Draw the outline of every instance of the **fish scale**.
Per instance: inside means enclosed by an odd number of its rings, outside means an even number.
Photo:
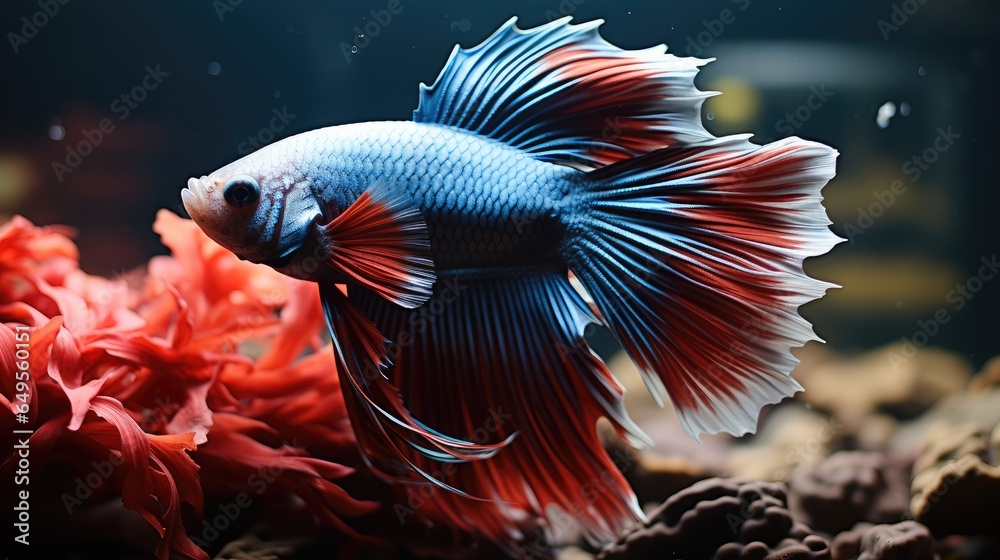
[[[553,203],[570,195],[578,171],[534,159],[524,152],[487,138],[444,126],[407,122],[378,122],[327,128],[304,133],[289,140],[301,143],[293,148],[300,157],[298,165],[312,183],[313,189],[334,216],[344,210],[375,181],[384,181],[406,192],[425,214],[436,267],[440,269],[506,266],[519,263],[528,264],[554,258],[565,230]]]

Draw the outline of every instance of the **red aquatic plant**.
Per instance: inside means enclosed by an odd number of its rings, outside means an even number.
[[[261,499],[291,493],[301,498],[321,522],[352,532],[340,517],[369,513],[377,504],[355,500],[334,482],[353,472],[341,462],[353,462],[354,446],[331,350],[322,346],[323,322],[315,286],[283,276],[266,267],[243,262],[208,239],[191,221],[161,210],[153,227],[172,254],[153,258],[145,269],[109,279],[80,271],[77,250],[66,227],[38,227],[18,216],[0,228],[0,403],[0,426],[29,432],[33,477],[56,472],[92,479],[94,470],[107,482],[91,486],[94,494],[120,502],[143,517],[161,537],[155,553],[162,560],[176,553],[192,558],[207,558],[195,528],[205,515],[205,496],[222,497],[252,490]],[[13,480],[19,457],[6,450],[0,465],[5,480]],[[62,502],[68,512],[85,505],[79,494],[63,493]],[[27,343],[26,378],[17,365],[18,342]],[[266,484],[252,475],[266,470],[271,475]]]

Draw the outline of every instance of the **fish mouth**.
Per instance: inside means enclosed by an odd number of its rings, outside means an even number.
[[[203,184],[200,179],[194,178],[190,178],[185,188],[181,192],[182,203],[189,216],[193,217],[203,215],[204,211],[205,189]]]

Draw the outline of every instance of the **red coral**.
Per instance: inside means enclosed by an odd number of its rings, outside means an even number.
[[[70,469],[69,479],[95,476],[91,466],[107,462],[115,467],[97,470],[108,482],[93,489],[101,497],[119,496],[124,506],[139,513],[161,537],[155,553],[162,560],[176,553],[192,558],[208,557],[188,536],[187,529],[202,519],[206,491],[214,496],[251,491],[265,498],[290,493],[302,498],[321,522],[354,534],[341,518],[369,513],[376,504],[357,501],[333,482],[353,471],[333,460],[354,458],[354,447],[331,350],[320,348],[323,322],[314,285],[284,277],[268,268],[242,262],[203,235],[193,223],[162,210],[153,226],[173,254],[150,261],[147,274],[133,274],[132,281],[91,276],[79,270],[77,250],[65,228],[38,228],[19,216],[0,228],[0,406],[0,426],[29,430],[33,471],[44,473]],[[30,340],[27,379],[14,367],[19,332]],[[0,456],[2,477],[12,481],[16,455]],[[77,495],[62,495],[68,513],[82,503]],[[264,469],[272,481],[257,487],[251,475]]]
[[[57,311],[51,304],[38,296],[37,285],[38,280],[51,284],[59,284],[68,273],[76,269],[79,255],[76,247],[69,237],[73,231],[63,227],[36,227],[28,220],[20,216],[16,216],[0,229],[0,303],[22,302],[40,309],[45,314],[53,314]]]

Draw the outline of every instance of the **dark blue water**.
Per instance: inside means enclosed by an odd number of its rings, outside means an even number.
[[[804,310],[822,336],[839,350],[864,349],[899,340],[954,349],[978,364],[997,351],[1000,285],[987,265],[998,250],[995,173],[997,108],[998,6],[989,1],[945,2],[941,0],[810,2],[719,0],[692,2],[565,0],[478,2],[397,0],[264,3],[234,0],[175,3],[48,1],[5,2],[0,19],[5,38],[0,95],[0,216],[22,213],[37,223],[66,223],[78,227],[84,268],[106,274],[139,265],[163,250],[149,227],[158,207],[180,210],[179,191],[189,176],[209,171],[278,138],[324,125],[366,120],[407,119],[417,102],[417,83],[433,81],[454,44],[476,45],[514,14],[526,28],[567,14],[582,20],[605,18],[604,36],[621,47],[636,48],[664,42],[677,54],[719,58],[700,77],[701,88],[724,91],[706,106],[706,125],[716,133],[753,132],[760,143],[794,134],[832,144],[840,150],[839,175],[825,191],[834,230],[851,241],[809,264],[812,273],[846,286]]]

